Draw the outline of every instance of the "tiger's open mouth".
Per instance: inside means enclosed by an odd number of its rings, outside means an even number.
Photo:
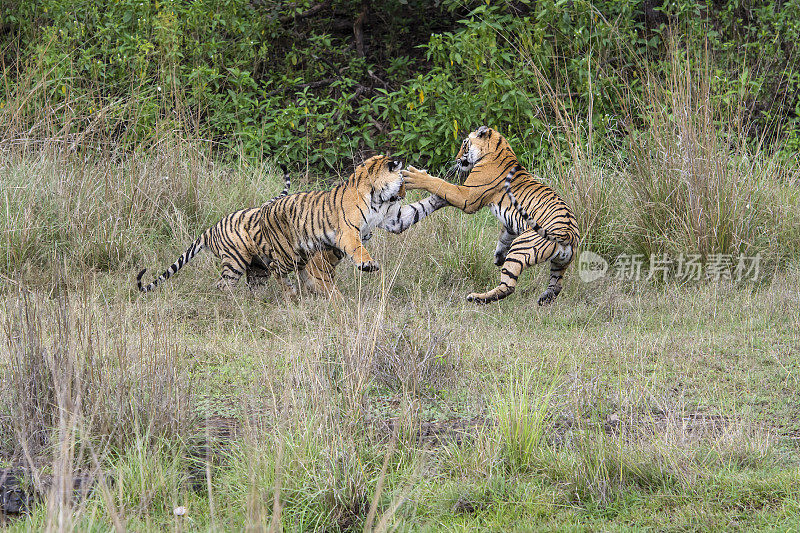
[[[469,173],[481,157],[479,150],[470,143],[469,143],[462,157],[456,161],[456,165],[461,173]]]

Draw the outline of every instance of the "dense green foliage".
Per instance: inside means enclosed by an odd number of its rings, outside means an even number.
[[[714,96],[751,138],[781,139],[789,152],[800,146],[800,80],[795,43],[800,40],[800,4],[793,2],[674,2],[603,0],[597,2],[534,0],[488,2],[407,0],[403,2],[206,0],[190,2],[167,0],[9,0],[0,10],[0,46],[5,83],[0,86],[0,105],[14,108],[14,122],[21,132],[42,127],[41,112],[47,110],[47,125],[55,131],[100,131],[124,147],[152,143],[167,130],[212,140],[225,151],[235,147],[249,156],[272,155],[320,168],[348,166],[353,154],[366,150],[389,150],[438,167],[453,157],[463,133],[485,122],[506,132],[524,159],[561,152],[567,121],[582,139],[606,147],[627,133],[627,125],[643,120],[640,112],[632,111],[629,98],[642,96],[643,69],[670,76],[670,50],[690,51],[688,58],[710,58]]]

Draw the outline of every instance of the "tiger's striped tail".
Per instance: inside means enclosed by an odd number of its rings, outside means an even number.
[[[284,164],[279,165],[284,173],[284,180],[285,186],[283,190],[276,196],[272,198],[263,204],[262,209],[267,206],[271,204],[277,200],[288,195],[291,185],[290,175],[287,166]]]
[[[288,195],[291,185],[290,175],[287,167],[285,164],[281,164],[280,167],[284,174],[284,180],[285,186],[283,190],[275,197],[269,202],[271,202],[280,198]]]
[[[558,242],[556,238],[548,234],[546,229],[542,228],[527,212],[517,201],[511,189],[511,184],[513,177],[522,169],[516,164],[509,172],[505,179],[505,188],[513,207],[519,212],[530,228],[537,232],[542,237],[547,240],[554,242]]]
[[[284,179],[285,187],[279,194],[267,201],[262,205],[262,209],[271,204],[277,200],[288,195],[291,187],[290,175],[287,167],[284,163],[279,166],[284,173]]]
[[[141,270],[137,276],[137,285],[140,292],[148,292],[154,290],[158,284],[168,279],[195,257],[205,246],[205,242],[206,232],[202,235],[179,257],[177,261],[168,268],[163,274],[144,287],[141,280],[145,273],[146,269]]]

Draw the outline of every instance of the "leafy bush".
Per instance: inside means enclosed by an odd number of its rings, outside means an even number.
[[[800,146],[800,81],[793,44],[800,38],[800,7],[795,3],[760,2],[750,7],[731,1],[719,7],[685,0],[663,4],[615,0],[566,2],[553,0],[486,3],[449,0],[438,3],[418,1],[363,3],[350,0],[323,2],[312,18],[303,18],[319,4],[312,1],[258,3],[247,0],[218,0],[199,2],[116,0],[38,0],[34,2],[7,1],[0,13],[0,49],[4,50],[3,73],[9,82],[0,87],[0,106],[7,110],[17,131],[46,137],[65,132],[84,136],[88,128],[126,150],[138,144],[152,145],[167,131],[212,140],[222,153],[241,150],[250,157],[266,156],[305,163],[316,170],[347,169],[353,156],[365,151],[393,151],[435,168],[451,160],[464,133],[483,123],[505,131],[525,162],[565,156],[567,140],[561,122],[565,113],[578,125],[583,141],[616,149],[626,117],[625,93],[643,91],[642,69],[669,74],[668,44],[678,35],[681,48],[709,51],[713,69],[711,94],[741,119],[742,132],[756,138],[779,135],[788,154]],[[360,19],[363,45],[353,44],[353,31]]]

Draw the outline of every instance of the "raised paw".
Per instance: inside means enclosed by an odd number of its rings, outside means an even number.
[[[377,271],[381,268],[376,261],[372,260],[356,264],[359,269],[365,272],[373,272]]]
[[[401,171],[404,179],[404,185],[406,189],[412,189],[421,188],[425,179],[431,177],[425,170],[419,170],[412,166],[408,168]]]

